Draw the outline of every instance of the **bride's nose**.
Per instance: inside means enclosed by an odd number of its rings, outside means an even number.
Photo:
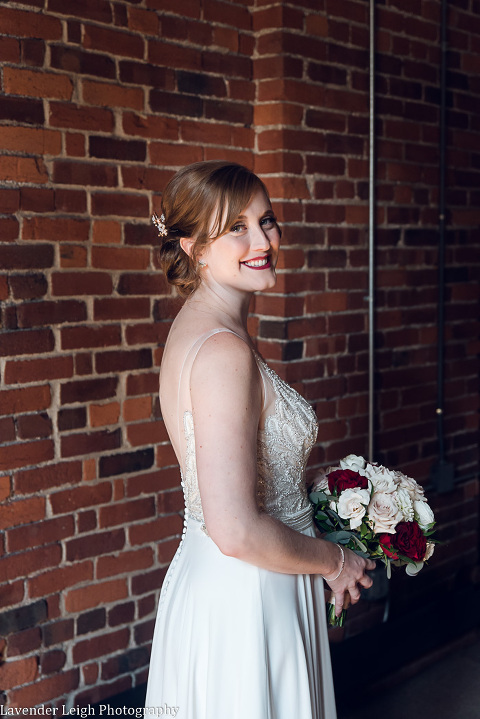
[[[256,226],[252,231],[251,248],[257,250],[266,250],[270,248],[270,241],[267,234],[264,229],[260,226]]]

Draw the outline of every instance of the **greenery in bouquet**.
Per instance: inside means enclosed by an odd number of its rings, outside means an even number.
[[[350,455],[340,461],[339,467],[331,467],[317,475],[310,497],[314,510],[314,520],[324,539],[340,544],[352,550],[363,557],[381,561],[385,564],[387,577],[391,577],[391,566],[406,566],[407,574],[414,576],[423,568],[424,564],[433,554],[435,541],[432,537],[435,523],[433,512],[428,503],[422,487],[413,479],[398,471],[390,470],[383,466],[367,462],[362,456]],[[333,626],[344,626],[345,610],[337,618],[332,598],[327,608],[329,624]]]

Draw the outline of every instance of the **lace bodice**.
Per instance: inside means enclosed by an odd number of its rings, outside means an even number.
[[[302,531],[311,525],[312,512],[305,485],[305,469],[308,458],[317,436],[317,421],[313,409],[295,390],[286,383],[256,354],[256,358],[260,371],[272,384],[276,398],[274,413],[269,415],[265,419],[264,427],[259,429],[257,443],[257,464],[258,474],[257,495],[259,508],[279,520],[295,529]],[[185,467],[181,476],[186,508],[191,516],[202,523],[205,529],[196,468],[194,426],[192,413],[186,410],[183,417],[186,442]]]

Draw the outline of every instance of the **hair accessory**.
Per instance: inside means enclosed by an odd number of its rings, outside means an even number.
[[[340,569],[337,574],[333,577],[327,578],[323,575],[321,575],[323,579],[324,579],[329,583],[339,578],[344,569],[345,563],[345,555],[343,547],[339,544],[335,544],[340,550],[342,559],[341,561],[341,565]]]
[[[207,267],[207,263],[202,260],[199,260],[198,263],[199,267],[203,268]]]
[[[167,236],[168,232],[167,228],[165,224],[165,216],[162,212],[160,219],[156,213],[154,213],[151,218],[153,223],[157,227],[159,236]]]

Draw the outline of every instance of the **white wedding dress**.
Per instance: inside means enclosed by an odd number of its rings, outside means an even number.
[[[325,611],[323,581],[319,575],[289,575],[266,570],[222,554],[206,532],[196,474],[194,426],[191,410],[183,413],[185,451],[182,478],[186,509],[183,537],[165,578],[160,597],[152,650],[146,701],[146,708],[160,707],[181,719],[336,719],[336,714]],[[316,439],[317,425],[315,414],[307,402],[255,354],[266,393],[274,394],[274,412],[262,417],[258,437],[258,504],[262,510],[298,531],[314,536],[311,507],[306,492],[304,472],[309,453]],[[200,337],[187,355],[180,378],[191,366],[203,342],[217,332],[230,330],[216,329]]]

